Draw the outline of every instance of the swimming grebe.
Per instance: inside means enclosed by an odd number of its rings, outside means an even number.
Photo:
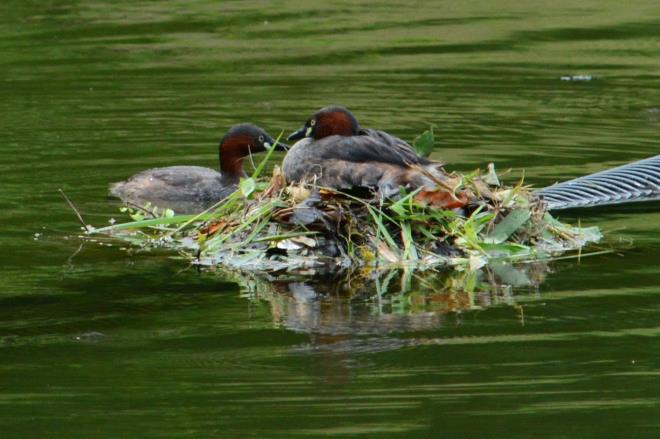
[[[145,170],[124,181],[112,184],[110,190],[111,194],[120,198],[124,203],[140,207],[149,203],[153,206],[172,209],[177,213],[194,213],[201,212],[234,192],[241,177],[247,177],[243,167],[243,160],[253,153],[263,152],[272,147],[278,150],[287,150],[286,144],[277,142],[262,129],[250,124],[240,124],[231,128],[219,143],[220,172],[209,168],[194,166],[175,166]]]
[[[377,188],[384,195],[397,194],[400,186],[411,188],[426,187],[431,188],[437,186],[429,176],[439,179],[445,178],[440,164],[419,156],[407,142],[381,131],[361,128],[353,114],[345,108],[333,106],[321,109],[310,117],[302,128],[289,136],[288,140],[299,140],[289,151],[284,159],[282,169],[287,182],[314,181],[317,185],[338,188],[363,187]]]

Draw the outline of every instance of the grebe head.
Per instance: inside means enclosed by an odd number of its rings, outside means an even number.
[[[301,139],[305,137],[309,137],[318,140],[332,135],[349,136],[358,135],[360,130],[359,124],[351,112],[345,108],[336,106],[330,106],[322,109],[312,115],[306,122],[302,128],[289,135],[287,139],[289,141]]]
[[[219,146],[220,168],[224,176],[238,178],[245,175],[243,168],[243,160],[252,154],[266,151],[272,148],[285,151],[289,148],[287,145],[276,141],[262,129],[252,124],[240,124],[232,127],[221,140]]]

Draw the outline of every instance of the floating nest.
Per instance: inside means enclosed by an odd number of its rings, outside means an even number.
[[[558,221],[548,213],[543,203],[522,180],[514,186],[503,185],[490,164],[486,173],[476,171],[470,174],[448,174],[434,190],[401,191],[396,197],[383,198],[372,192],[341,191],[312,184],[287,185],[277,166],[268,182],[254,176],[242,181],[236,193],[199,215],[177,216],[172,210],[149,206],[122,208],[134,221],[91,230],[90,234],[109,234],[144,248],[163,247],[175,249],[194,264],[264,274],[274,278],[284,276],[315,276],[348,271],[362,275],[397,268],[424,270],[448,267],[454,270],[474,271],[496,262],[510,263],[551,259],[571,251],[578,254],[585,244],[599,241],[602,235],[596,227],[576,227]]]

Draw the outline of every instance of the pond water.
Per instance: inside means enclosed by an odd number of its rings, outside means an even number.
[[[326,435],[504,437],[657,437],[660,433],[660,209],[657,203],[564,213],[562,219],[601,226],[614,253],[556,262],[540,286],[478,297],[440,297],[418,288],[417,295],[376,302],[372,295],[348,292],[318,296],[304,285],[278,286],[271,291],[219,271],[198,271],[166,252],[134,252],[78,240],[79,224],[56,190],[61,187],[93,225],[124,218],[107,194],[107,185],[148,167],[181,164],[217,166],[217,141],[233,123],[251,120],[275,134],[297,128],[314,109],[333,103],[350,107],[364,124],[410,139],[434,123],[440,141],[433,157],[448,162],[448,168],[468,172],[493,160],[512,182],[524,172],[527,181],[539,186],[658,154],[660,123],[660,5],[657,1],[453,2],[279,2],[147,1],[5,0],[0,7],[1,172],[0,209],[0,424],[4,437],[281,437]],[[587,75],[572,82],[560,78],[572,75]]]

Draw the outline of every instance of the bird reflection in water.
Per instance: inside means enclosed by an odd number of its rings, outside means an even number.
[[[449,270],[443,271],[412,272],[405,270],[392,270],[369,278],[353,275],[344,275],[338,278],[323,278],[306,281],[239,277],[245,297],[249,299],[269,302],[275,326],[295,331],[317,335],[356,337],[385,334],[436,330],[445,326],[460,324],[462,315],[466,312],[501,305],[515,306],[515,296],[516,292],[535,293],[549,271],[549,266],[540,262],[520,266],[504,265],[494,265],[470,272]],[[337,342],[348,338],[338,337]]]
[[[325,382],[342,383],[350,377],[352,369],[365,367],[364,362],[370,361],[369,356],[361,355],[390,351],[411,346],[435,344],[441,336],[438,331],[451,331],[463,324],[463,318],[471,312],[496,307],[511,309],[510,318],[524,324],[523,308],[516,304],[516,295],[538,295],[538,287],[550,271],[547,264],[538,262],[519,266],[505,265],[492,265],[473,272],[460,272],[456,270],[416,272],[405,270],[392,270],[371,278],[356,275],[308,280],[293,279],[289,280],[239,277],[245,296],[249,300],[269,302],[274,326],[309,335],[309,340],[290,349],[290,355],[316,356],[317,373]]]

